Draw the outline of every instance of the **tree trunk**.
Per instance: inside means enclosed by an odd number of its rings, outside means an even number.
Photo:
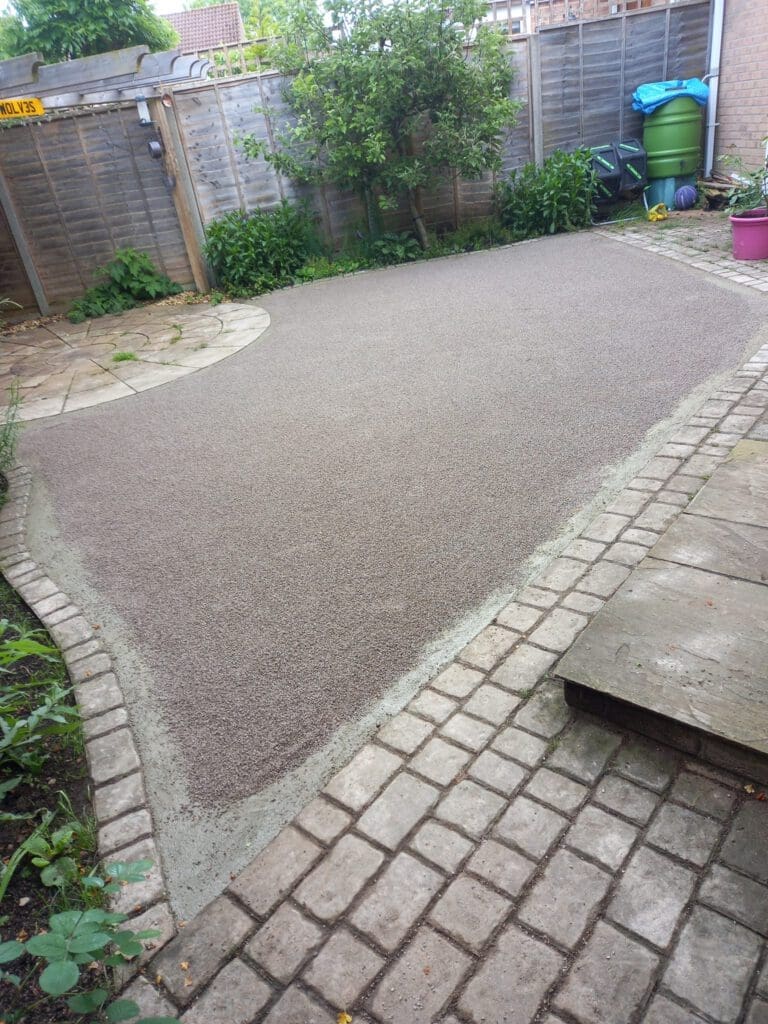
[[[417,237],[422,250],[426,250],[429,245],[429,240],[420,209],[416,190],[412,188],[408,188],[408,195],[409,209],[413,221]]]
[[[380,213],[377,200],[375,195],[370,187],[364,185],[363,195],[366,212],[367,225],[370,238],[372,241],[376,241],[380,238],[381,232]]]

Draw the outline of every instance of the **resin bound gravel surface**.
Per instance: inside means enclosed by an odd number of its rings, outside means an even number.
[[[649,428],[675,413],[680,401],[759,346],[766,297],[599,236],[583,234],[329,281],[258,298],[272,324],[257,343],[205,371],[146,393],[28,426],[20,457],[34,472],[30,550],[87,613],[115,652],[147,778],[171,891],[183,911],[202,905],[230,870],[241,867],[359,745],[363,735],[349,726],[382,699],[368,725],[383,721],[488,621],[526,576],[528,559],[612,479],[617,490],[629,472],[610,472],[639,449]],[[206,881],[192,893],[195,872]]]

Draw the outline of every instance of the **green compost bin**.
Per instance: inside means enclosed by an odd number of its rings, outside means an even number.
[[[649,179],[677,177],[695,173],[701,162],[702,107],[691,98],[681,97],[664,104],[644,119],[643,144],[647,154],[647,174]]]

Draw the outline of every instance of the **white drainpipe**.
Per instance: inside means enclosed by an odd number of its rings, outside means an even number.
[[[709,70],[705,78],[709,86],[709,93],[707,107],[705,157],[704,178],[711,177],[714,165],[715,135],[717,123],[717,105],[725,7],[725,0],[712,0],[710,59]]]

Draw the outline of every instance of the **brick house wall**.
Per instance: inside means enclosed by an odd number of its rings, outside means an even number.
[[[717,117],[719,126],[716,133],[715,157],[728,154],[740,157],[747,168],[756,168],[763,164],[765,148],[761,140],[768,136],[768,0],[726,0],[723,45]]]

